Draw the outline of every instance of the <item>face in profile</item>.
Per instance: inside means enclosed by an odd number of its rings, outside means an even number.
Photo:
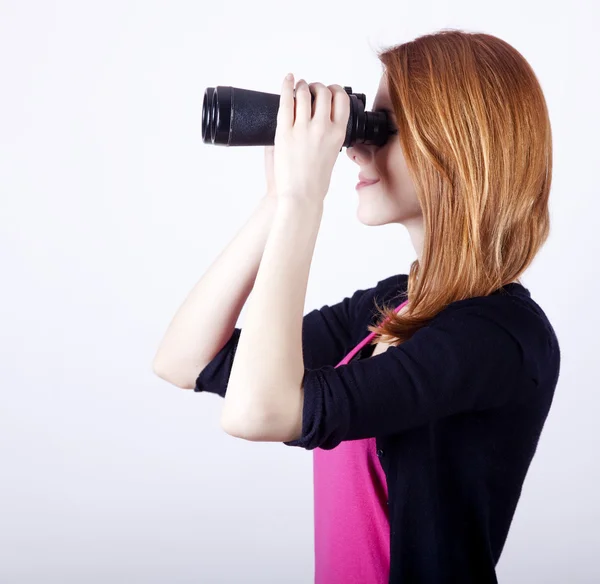
[[[422,213],[413,183],[409,175],[398,134],[392,134],[383,146],[358,144],[346,149],[347,156],[358,165],[361,176],[359,180],[379,180],[374,184],[362,187],[357,190],[359,204],[357,215],[362,224],[374,226],[395,223],[401,223],[408,227],[422,223]],[[388,91],[387,76],[383,74],[372,107],[372,111],[387,110],[392,125],[397,125]]]

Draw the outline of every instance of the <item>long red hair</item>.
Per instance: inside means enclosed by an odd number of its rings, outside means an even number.
[[[550,228],[549,201],[552,167],[552,147],[551,128],[546,102],[538,79],[525,58],[508,43],[492,35],[447,29],[377,52],[388,81],[389,92],[397,123],[398,133],[390,139],[399,139],[421,206],[425,231],[422,257],[411,264],[408,282],[408,313],[397,316],[393,306],[376,306],[382,319],[390,317],[388,322],[367,328],[381,336],[374,339],[399,344],[409,338],[451,302],[478,296],[485,296],[519,277],[528,267],[548,237]]]

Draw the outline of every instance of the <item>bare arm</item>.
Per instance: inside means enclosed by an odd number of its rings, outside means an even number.
[[[244,327],[239,339],[221,415],[221,426],[227,433],[249,440],[270,440],[274,435],[280,440],[294,440],[301,432],[303,401],[303,379],[305,372],[303,357],[303,313],[309,273],[323,212],[323,202],[317,198],[284,196],[279,201],[249,304]],[[264,335],[264,324],[269,321],[269,335]],[[270,355],[268,359],[260,358],[266,354]]]
[[[181,388],[192,389],[199,374],[231,337],[241,311],[253,287],[277,205],[277,197],[268,193],[261,200],[250,218],[195,285],[173,318],[159,347],[153,363],[153,372],[163,379]]]

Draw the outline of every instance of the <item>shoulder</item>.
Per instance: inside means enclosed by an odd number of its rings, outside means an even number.
[[[354,316],[355,324],[359,324],[361,333],[366,325],[366,323],[372,323],[373,319],[377,314],[376,303],[381,305],[399,304],[407,299],[408,274],[396,274],[380,280],[374,285],[368,288],[359,291],[360,296],[356,304],[356,310]]]
[[[456,318],[466,314],[480,315],[497,324],[515,331],[522,331],[522,334],[529,333],[543,337],[545,341],[551,341],[556,338],[554,330],[547,316],[543,310],[531,296],[530,291],[520,285],[512,288],[508,292],[498,291],[487,296],[474,297],[452,302],[437,314],[435,318]]]
[[[407,299],[408,278],[408,274],[396,274],[378,281],[374,287],[370,290],[371,292],[370,296],[371,300],[370,304],[373,305],[373,300],[376,299],[379,304],[385,304],[393,302],[400,303]]]
[[[396,274],[378,281],[376,287],[377,289],[384,290],[398,288],[406,291],[408,282],[408,274]]]
[[[468,332],[472,330],[474,335],[498,335],[517,345],[522,355],[524,365],[532,378],[538,380],[545,379],[556,382],[560,367],[560,348],[558,339],[552,324],[543,310],[531,296],[527,289],[519,285],[508,294],[498,293],[486,296],[469,298],[451,303],[434,317],[432,324],[454,328],[458,331]]]

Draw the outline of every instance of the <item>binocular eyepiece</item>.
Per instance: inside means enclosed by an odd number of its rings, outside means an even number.
[[[204,143],[229,146],[273,145],[275,136],[280,99],[280,95],[227,86],[207,87],[204,94],[202,114],[202,138]],[[379,146],[385,144],[393,128],[386,112],[373,112],[365,111],[366,95],[353,93],[351,87],[344,87],[350,98],[350,110],[343,147],[351,147],[356,143],[375,144]],[[313,104],[315,96],[311,95]]]

